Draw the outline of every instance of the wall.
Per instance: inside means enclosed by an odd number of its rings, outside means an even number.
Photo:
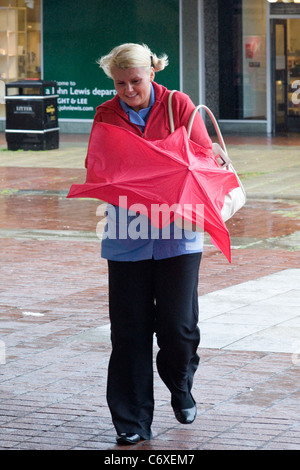
[[[146,43],[156,54],[166,52],[169,57],[169,65],[165,70],[156,75],[156,81],[162,83],[169,88],[179,88],[179,0],[154,0],[150,2],[142,0],[128,0],[124,3],[117,0],[87,0],[83,2],[78,0],[53,0],[44,2],[43,14],[44,48],[44,79],[58,81],[60,126],[63,131],[78,131],[85,132],[89,131],[96,107],[107,99],[111,99],[114,95],[113,83],[96,64],[96,60],[121,43],[128,42]]]
[[[266,12],[264,0],[243,0],[243,102],[243,117],[246,119],[266,119]]]
[[[198,12],[199,14],[198,5],[198,0],[190,0],[187,2],[183,0],[181,3],[182,5],[182,30],[181,28],[182,36],[182,59],[181,63],[182,69],[181,71],[182,75],[182,91],[186,93],[191,97],[192,100],[196,105],[199,101],[199,67],[200,55],[198,37],[198,29],[199,23]]]
[[[217,0],[210,0],[209,2],[205,1],[204,5],[205,23],[205,60],[206,82],[206,104],[213,112],[216,118],[219,119],[219,92],[219,54],[218,31],[218,4]],[[209,121],[207,123],[207,127],[210,132],[212,132],[213,128]]]
[[[219,105],[219,76],[218,53],[218,15],[217,0],[190,0],[182,2],[182,90],[189,95],[195,104],[203,103],[211,108],[217,118],[218,117]],[[206,124],[211,133],[213,129],[209,119],[206,119]],[[203,96],[201,96],[200,89],[204,91]],[[204,73],[200,74],[203,69]],[[202,19],[199,15],[203,15]]]

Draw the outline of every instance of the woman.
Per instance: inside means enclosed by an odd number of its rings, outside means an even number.
[[[153,384],[153,334],[156,333],[159,350],[157,357],[157,368],[161,378],[171,392],[171,404],[178,422],[185,424],[192,423],[196,416],[196,404],[191,393],[193,378],[199,362],[197,351],[200,339],[198,324],[198,297],[197,293],[198,275],[203,245],[201,233],[188,234],[183,231],[180,239],[174,237],[175,225],[171,224],[170,237],[142,237],[135,239],[106,236],[102,242],[102,257],[108,260],[109,276],[109,308],[111,327],[112,351],[108,370],[107,399],[116,431],[118,444],[133,444],[142,439],[150,439],[154,407]],[[128,43],[117,47],[99,60],[99,65],[114,82],[116,96],[97,108],[94,123],[103,122],[122,127],[146,139],[153,140],[166,138],[170,133],[168,114],[168,97],[171,91],[154,82],[155,73],[164,69],[168,64],[167,55],[158,58],[146,45]],[[173,95],[173,105],[175,128],[187,125],[190,116],[195,107],[187,95],[178,92]],[[199,112],[191,134],[191,139],[207,148],[211,148],[211,142]],[[129,223],[135,215],[130,215],[124,219]]]

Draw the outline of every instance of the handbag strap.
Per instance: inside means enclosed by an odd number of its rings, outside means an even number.
[[[173,133],[175,130],[173,115],[172,103],[172,99],[173,95],[174,94],[176,90],[172,90],[170,94],[169,93],[168,104],[168,109],[169,121],[171,133]]]
[[[232,163],[228,155],[224,140],[218,124],[216,118],[212,112],[207,106],[203,105],[198,105],[194,110],[189,120],[187,131],[189,139],[194,119],[196,114],[200,109],[204,109],[210,117],[216,131],[219,141],[219,145],[214,143],[212,147],[217,146],[217,150],[216,155],[219,157],[216,159],[219,166],[224,168],[231,169],[235,174],[238,180],[240,187],[242,190],[246,200],[246,193],[244,188],[234,168],[231,164]],[[168,101],[168,107],[169,119],[171,134],[175,131],[174,121],[173,117],[172,100],[173,95],[177,90],[172,90],[169,96]]]
[[[201,109],[205,110],[209,116],[213,124],[218,137],[219,143],[226,155],[227,151],[223,137],[216,119],[214,115],[210,109],[207,106],[199,104],[194,110],[189,120],[187,129],[188,137],[190,138],[191,131],[192,127],[195,117],[196,113]],[[169,96],[168,101],[168,106],[169,118],[171,133],[173,133],[175,129],[173,116],[172,99],[173,95],[177,90],[172,90]]]

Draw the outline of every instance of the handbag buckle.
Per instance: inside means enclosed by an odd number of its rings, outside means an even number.
[[[219,154],[216,158],[216,160],[218,164],[219,167],[223,167],[223,166],[227,165],[227,164],[226,160],[221,156]]]
[[[228,167],[231,162],[232,164],[232,162],[228,155],[221,146],[217,143],[213,143],[212,146],[213,153],[217,164],[219,167],[220,168]]]

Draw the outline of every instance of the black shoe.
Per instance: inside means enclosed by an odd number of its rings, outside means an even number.
[[[121,433],[119,436],[118,434],[116,440],[119,445],[132,445],[137,443],[142,439],[140,435],[132,433]]]
[[[174,413],[177,420],[182,424],[192,424],[195,419],[197,414],[197,410],[196,403],[192,408],[182,409],[177,408],[173,408]]]

